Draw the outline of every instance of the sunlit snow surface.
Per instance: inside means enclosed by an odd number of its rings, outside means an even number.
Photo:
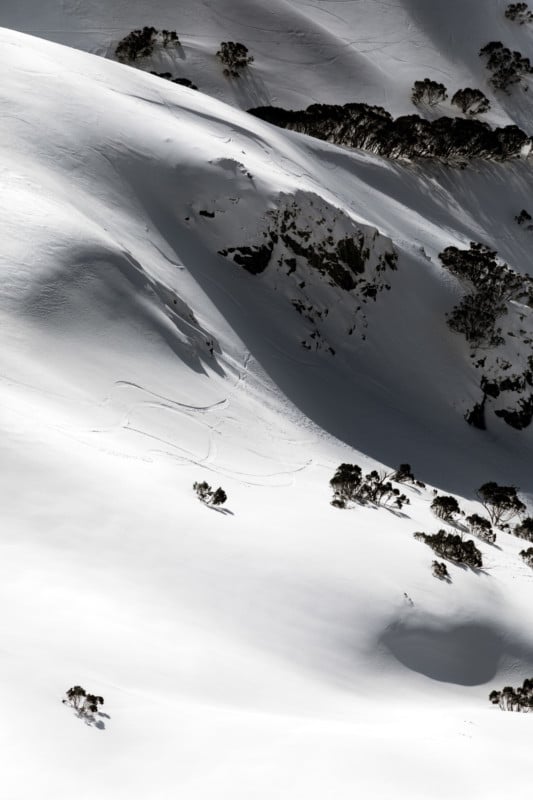
[[[443,247],[484,240],[519,271],[530,271],[531,234],[516,228],[512,216],[531,201],[532,173],[528,162],[453,170],[440,166],[401,165],[276,130],[237,109],[264,102],[301,108],[311,102],[365,100],[409,112],[409,85],[430,67],[452,87],[485,84],[477,47],[499,38],[526,52],[531,33],[503,22],[503,2],[482,16],[480,3],[461,16],[464,3],[187,3],[179,20],[168,2],[155,14],[139,13],[146,3],[31,3],[27,0],[0,9],[0,24],[103,54],[136,24],[177,27],[184,44],[185,76],[230,105],[117,64],[5,29],[0,32],[1,80],[0,411],[4,524],[0,535],[2,796],[7,800],[221,798],[404,798],[530,797],[530,716],[501,713],[487,703],[488,691],[533,675],[532,573],[517,555],[526,543],[501,533],[495,547],[478,542],[486,567],[478,573],[450,565],[451,586],[431,577],[432,551],[411,535],[440,527],[429,508],[432,487],[457,494],[466,513],[479,512],[473,490],[487,479],[512,482],[531,492],[531,431],[517,432],[492,417],[486,434],[465,425],[462,414],[478,396],[465,347],[447,328],[444,315],[458,299],[458,287],[436,258]],[[252,276],[217,251],[254,241],[268,213],[292,195],[309,211],[309,204],[393,242],[400,258],[390,288],[366,309],[365,338],[345,334],[346,300],[329,309],[327,333],[336,355],[301,348],[307,325],[291,306],[292,288],[280,273]],[[408,490],[411,503],[398,515],[386,510],[331,508],[328,482],[340,461],[391,467],[408,460],[428,490]],[[242,88],[228,86],[212,53],[222,39],[244,40],[257,58]],[[82,724],[59,700],[76,682],[106,698],[100,729]],[[228,492],[225,514],[198,503],[192,482],[204,479]],[[526,93],[520,103],[494,102],[493,122],[526,124]],[[329,287],[312,281],[313,297],[330,303]]]

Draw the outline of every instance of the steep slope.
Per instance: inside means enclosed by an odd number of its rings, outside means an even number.
[[[309,3],[302,0],[273,0],[269,5],[251,0],[225,0],[175,3],[170,0],[161,0],[154,6],[143,0],[116,0],[112,4],[94,0],[81,3],[76,0],[5,0],[0,11],[0,25],[113,58],[116,43],[133,29],[147,25],[178,31],[181,47],[158,53],[153,62],[141,60],[140,67],[172,72],[193,81],[202,91],[243,108],[269,104],[299,109],[315,102],[330,103],[365,102],[384,106],[395,115],[413,112],[409,94],[414,80],[426,77],[445,82],[451,94],[463,86],[477,86],[491,96],[494,119],[528,125],[527,107],[491,91],[486,70],[478,56],[479,49],[489,41],[498,40],[528,55],[531,47],[531,31],[505,18],[506,0],[459,2],[427,4],[424,0],[391,0],[385,4],[369,0]],[[227,80],[215,55],[221,41],[242,41],[255,57],[253,67],[239,80]]]
[[[328,481],[341,460],[367,466],[411,461],[419,478],[459,495],[465,512],[479,511],[472,492],[484,480],[516,481],[527,492],[532,430],[515,431],[489,412],[488,432],[468,428],[462,416],[480,394],[466,344],[446,326],[445,315],[461,295],[458,283],[437,259],[444,247],[485,240],[520,273],[528,270],[529,232],[515,227],[511,217],[528,202],[531,166],[525,161],[458,171],[393,163],[276,129],[221,102],[120,65],[2,30],[2,208],[0,398],[5,491],[0,590],[5,614],[0,686],[7,729],[2,735],[6,796],[134,798],[318,796],[429,797],[500,796],[505,790],[524,798],[528,789],[527,716],[500,713],[486,702],[489,689],[521,681],[533,668],[533,641],[527,627],[533,575],[517,555],[526,543],[502,532],[495,547],[480,543],[485,567],[477,572],[450,565],[451,586],[431,577],[432,552],[411,534],[441,526],[429,510],[432,489],[407,489],[411,504],[398,510],[332,509]],[[100,730],[82,724],[58,700],[74,682],[106,696]],[[191,491],[192,481],[205,478],[229,492],[227,514],[201,505]],[[506,772],[480,774],[471,765],[500,758],[505,741]],[[436,783],[444,752],[455,768]]]

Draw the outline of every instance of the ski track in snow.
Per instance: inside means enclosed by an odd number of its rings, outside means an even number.
[[[434,490],[457,497],[465,514],[482,512],[474,491],[486,479],[518,485],[531,503],[532,431],[514,431],[489,412],[486,433],[464,425],[463,413],[480,395],[466,346],[444,324],[461,290],[437,258],[443,247],[484,240],[518,271],[530,270],[531,236],[512,221],[531,198],[532,162],[470,165],[466,170],[393,162],[269,126],[239,111],[262,103],[301,109],[312,103],[364,102],[386,106],[395,116],[414,112],[409,93],[414,79],[443,79],[451,95],[459,86],[478,86],[491,96],[490,124],[524,124],[531,117],[529,94],[494,95],[477,51],[488,40],[500,40],[530,56],[531,32],[504,19],[505,3],[411,0],[332,2],[225,0],[180,5],[164,0],[148,9],[145,0],[4,0],[0,24],[45,38],[48,42],[2,29],[2,169],[4,234],[0,251],[0,412],[4,513],[0,545],[2,753],[2,790],[6,800],[120,800],[219,799],[448,800],[530,798],[530,716],[498,712],[487,701],[489,690],[533,676],[532,572],[518,555],[530,543],[499,531],[495,547],[475,539],[484,567],[474,571],[449,562],[450,585],[431,576],[434,552],[412,534],[446,529],[470,538],[463,523],[448,527],[429,510]],[[350,301],[309,270],[303,298],[329,314],[309,323],[291,307],[299,286],[280,263],[252,276],[219,250],[261,243],[268,214],[288,198],[317,203],[344,235],[351,225],[391,240],[400,257],[388,291],[364,307],[366,340],[345,336]],[[411,502],[401,510],[355,506],[344,511],[332,508],[329,481],[340,462],[390,471],[409,460],[427,488],[403,487]],[[130,68],[53,44],[52,40],[106,54],[134,25],[176,26],[182,50],[158,55],[151,66],[191,79],[202,91],[187,90]],[[59,700],[76,682],[105,696],[103,728],[83,724]],[[225,78],[214,52],[223,40],[244,41],[256,60],[239,81]],[[219,481],[228,494],[227,506],[212,514],[191,489],[195,480]],[[314,328],[337,347],[335,356],[301,348]],[[499,770],[477,770],[488,761],[505,765]],[[454,113],[448,101],[438,113]]]

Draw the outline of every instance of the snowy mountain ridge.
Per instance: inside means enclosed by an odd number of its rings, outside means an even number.
[[[2,735],[6,797],[89,797],[95,784],[79,785],[89,763],[102,798],[233,797],[410,797],[499,796],[511,786],[516,797],[528,797],[528,715],[502,713],[488,703],[488,692],[533,675],[533,643],[528,625],[533,573],[519,555],[528,543],[500,529],[495,545],[475,539],[484,561],[480,571],[449,563],[450,585],[431,575],[432,552],[414,532],[466,532],[463,517],[447,526],[430,511],[434,490],[455,495],[466,514],[483,513],[475,491],[486,480],[515,484],[531,512],[531,426],[516,430],[495,413],[528,395],[527,382],[486,400],[486,431],[467,425],[463,416],[480,400],[480,377],[469,344],[446,323],[466,289],[439,257],[450,246],[465,252],[471,241],[487,244],[519,276],[530,271],[530,232],[513,220],[529,204],[532,166],[528,158],[453,170],[442,164],[401,163],[273,127],[241,110],[263,102],[300,109],[312,102],[370,102],[407,114],[411,80],[444,70],[458,85],[476,82],[491,96],[490,124],[527,124],[528,94],[521,88],[510,98],[490,92],[476,46],[501,37],[526,53],[531,33],[504,20],[504,3],[471,6],[414,2],[370,3],[183,4],[181,25],[165,2],[147,20],[144,3],[5,3],[0,24],[110,56],[115,43],[137,24],[177,27],[189,78],[204,91],[196,92],[119,63],[6,29],[1,31],[3,64],[1,158],[3,213],[0,394],[5,497],[0,584],[5,615],[0,691],[9,728]],[[400,510],[373,505],[332,508],[329,481],[342,461],[389,471],[407,460],[427,487],[402,486],[410,502]],[[505,344],[487,353],[491,380],[504,359],[526,373],[532,321],[527,303],[513,298],[503,319]],[[58,702],[69,686],[79,684],[105,698],[100,730],[84,724]],[[242,82],[224,80],[214,47],[228,38],[245,41],[256,58]],[[197,501],[191,485],[200,479],[225,488],[229,502],[218,511]],[[506,771],[480,775],[471,765],[505,755]],[[441,781],[443,751],[455,767]],[[353,69],[362,75],[354,98]]]

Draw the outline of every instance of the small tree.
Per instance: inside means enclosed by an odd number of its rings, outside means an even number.
[[[533,13],[529,10],[527,2],[519,2],[517,3],[511,3],[507,8],[505,12],[505,17],[522,25],[531,22],[533,19]]]
[[[456,499],[451,496],[436,496],[431,504],[431,508],[436,515],[437,516],[447,522],[452,522],[455,516],[460,513],[461,509]]]
[[[248,49],[243,43],[228,41],[230,42],[222,42],[219,50],[216,54],[225,67],[223,71],[224,75],[238,78],[242,70],[255,60],[252,56],[248,55]]]
[[[492,529],[490,522],[485,518],[475,513],[465,519],[469,526],[471,533],[483,541],[490,543],[494,543],[496,540],[496,534]]]
[[[423,482],[416,479],[411,467],[410,463],[401,463],[392,476],[392,480],[398,483],[410,483],[420,488],[425,488],[425,484]]]
[[[447,99],[447,91],[445,85],[426,78],[421,81],[415,81],[412,90],[411,98],[414,105],[418,105],[424,103],[430,106],[434,106]]]
[[[520,551],[519,555],[530,568],[533,568],[533,548],[528,548],[528,549]]]
[[[517,537],[524,539],[528,541],[533,542],[533,517],[526,517],[522,522],[514,527],[513,532]]]
[[[219,486],[213,493],[211,497],[210,504],[214,506],[219,506],[224,504],[227,500],[227,496],[224,490]]]
[[[515,221],[518,225],[523,226],[527,223],[531,223],[532,217],[526,209],[522,209],[519,214],[514,217]],[[528,226],[530,230],[532,226]]]
[[[459,107],[462,112],[472,115],[486,113],[490,108],[490,103],[487,97],[478,89],[473,89],[468,87],[463,89],[459,89],[452,97],[451,103]]]
[[[359,498],[359,491],[363,476],[362,470],[359,466],[354,464],[342,463],[338,468],[330,482],[334,495],[332,502],[333,505],[339,508],[345,508],[348,502],[356,502]]]
[[[82,687],[77,685],[71,688],[66,692],[66,696],[62,701],[63,703],[71,706],[76,712],[78,716],[90,722],[97,711],[99,706],[104,704],[104,700],[101,696],[97,696],[86,692]]]
[[[215,490],[206,482],[204,481],[200,483],[196,481],[193,485],[193,489],[196,493],[199,499],[206,504],[214,506],[218,506],[223,504],[227,501],[227,496],[224,490],[220,486]]]
[[[521,502],[517,495],[517,491],[515,487],[509,486],[501,486],[494,482],[487,482],[480,487],[477,493],[478,498],[488,514],[491,523],[496,527],[501,527],[507,524],[515,517],[523,513],[526,509],[525,504]]]
[[[448,571],[447,567],[445,563],[434,560],[432,563],[432,572],[433,576],[441,580],[445,580],[447,582],[451,582],[451,578]]]

